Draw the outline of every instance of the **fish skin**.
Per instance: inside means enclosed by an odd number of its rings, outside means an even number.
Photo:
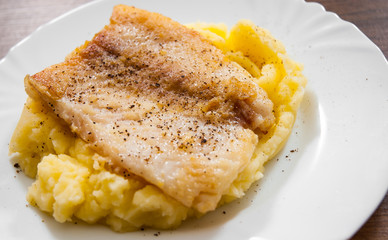
[[[143,178],[186,206],[194,208],[202,213],[215,209],[222,195],[241,171],[245,168],[251,158],[258,141],[258,133],[267,131],[274,123],[273,106],[266,93],[254,82],[249,74],[237,64],[228,60],[223,53],[198,33],[162,15],[123,5],[119,5],[114,8],[109,25],[105,26],[94,38],[75,50],[61,63],[49,67],[40,72],[25,78],[25,88],[30,97],[45,101],[48,107],[69,125],[72,130],[100,154],[111,159],[112,164]]]

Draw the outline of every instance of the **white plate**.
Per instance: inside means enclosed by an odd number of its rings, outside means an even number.
[[[320,5],[299,0],[215,1],[204,0],[186,1],[171,0],[165,1],[138,1],[121,2],[165,14],[182,23],[194,22],[199,20],[207,22],[224,22],[230,26],[242,18],[251,19],[258,25],[270,30],[274,36],[283,41],[291,57],[305,65],[305,74],[309,80],[307,91],[292,136],[282,152],[268,164],[265,178],[250,190],[245,198],[223,207],[198,220],[191,220],[175,231],[162,231],[157,239],[342,239],[350,237],[370,216],[384,196],[388,186],[388,81],[388,65],[380,50],[354,26],[341,20],[334,14],[326,12]],[[142,239],[154,239],[156,230],[118,234],[103,226],[91,226],[80,224],[58,224],[50,217],[26,205],[25,194],[32,180],[16,173],[7,155],[9,141],[21,112],[26,96],[23,85],[23,79],[26,74],[37,72],[49,65],[62,61],[66,54],[92,36],[107,23],[113,6],[120,1],[96,1],[76,9],[43,26],[12,49],[0,63],[0,196],[0,239],[27,239],[32,236],[42,239],[117,239],[121,238]],[[289,151],[298,148],[297,152]]]

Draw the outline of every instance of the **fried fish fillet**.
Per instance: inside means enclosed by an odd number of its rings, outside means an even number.
[[[96,34],[93,39],[74,51],[61,63],[51,66],[36,74],[25,78],[26,91],[31,97],[44,102],[60,118],[64,120],[77,135],[92,146],[98,153],[111,159],[113,165],[123,169],[159,187],[162,191],[188,207],[192,207],[203,213],[215,209],[222,195],[250,160],[258,140],[258,133],[267,131],[274,123],[273,106],[266,93],[254,82],[249,74],[237,64],[227,59],[222,52],[194,31],[162,15],[123,5],[119,5],[114,8],[109,24]]]

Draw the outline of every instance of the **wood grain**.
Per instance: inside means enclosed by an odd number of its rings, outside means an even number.
[[[0,58],[4,57],[10,48],[14,45],[33,32],[37,27],[48,22],[54,18],[72,9],[90,1],[91,0],[36,0],[32,1],[26,0],[0,0]],[[335,12],[343,19],[352,22],[374,42],[382,51],[388,57],[388,0],[315,0],[320,3],[329,11]],[[378,209],[364,225],[352,238],[352,240],[360,240],[371,239],[382,240],[388,239],[388,193]]]
[[[28,0],[0,0],[0,58],[3,58],[10,48],[29,35],[40,26],[46,23],[72,9],[90,1],[91,0],[36,0],[32,1]]]

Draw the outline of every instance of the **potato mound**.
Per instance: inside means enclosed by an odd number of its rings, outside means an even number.
[[[186,207],[162,192],[156,187],[139,178],[126,173],[120,173],[107,167],[108,160],[94,152],[87,144],[71,132],[69,128],[50,112],[48,112],[43,104],[28,98],[16,129],[10,143],[10,153],[26,175],[37,180],[28,188],[27,199],[29,203],[50,214],[59,222],[73,221],[79,219],[89,223],[105,223],[116,231],[134,231],[144,227],[163,229],[177,228],[185,218],[201,215],[194,210]],[[298,108],[303,97],[304,89],[307,82],[302,73],[302,66],[289,59],[283,46],[278,40],[274,39],[268,31],[258,27],[246,20],[241,20],[228,32],[225,24],[209,24],[199,23],[186,25],[197,30],[225,53],[227,57],[244,67],[255,79],[256,83],[264,89],[274,104],[276,123],[266,134],[261,135],[255,152],[249,164],[239,175],[222,198],[219,205],[226,203],[243,196],[252,183],[263,177],[264,163],[273,157],[284,145],[292,129]]]

